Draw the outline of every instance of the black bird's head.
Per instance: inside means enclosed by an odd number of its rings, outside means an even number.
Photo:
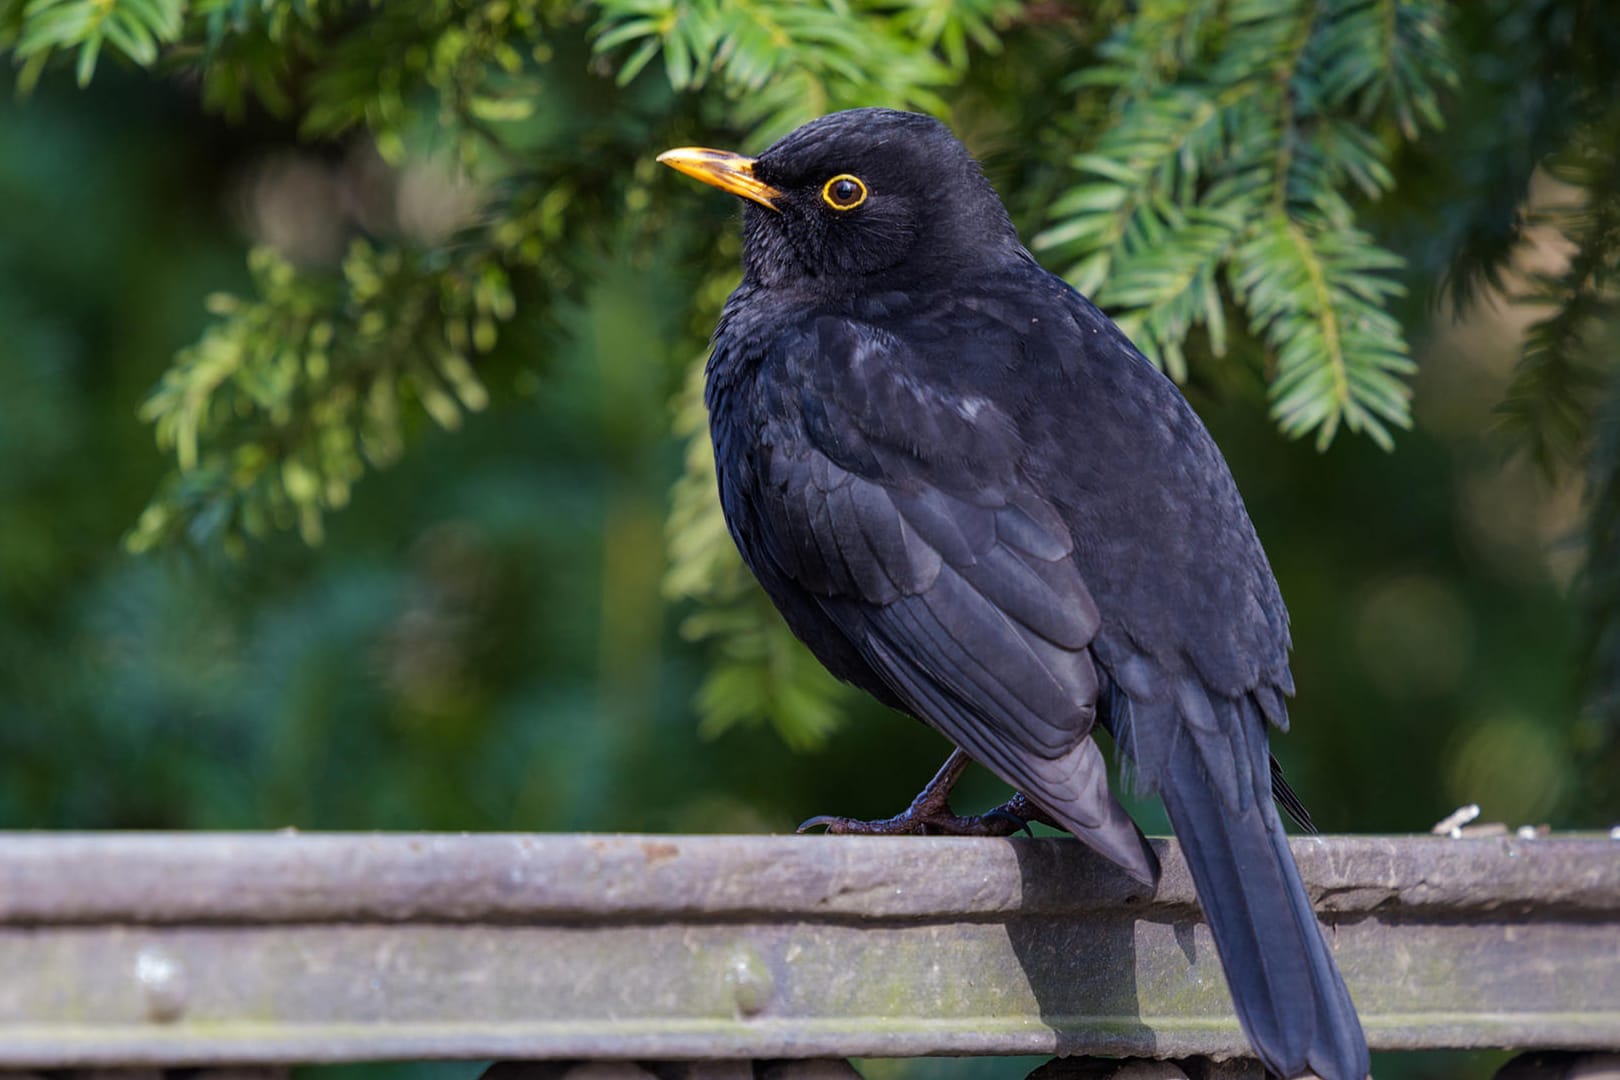
[[[767,287],[797,288],[832,296],[869,290],[879,278],[885,287],[915,287],[931,277],[959,274],[1002,261],[1025,257],[1007,213],[969,152],[943,123],[925,115],[878,108],[863,108],[831,114],[807,123],[779,140],[755,159],[723,151],[689,147],[667,151],[658,160],[700,180],[749,200],[744,219],[744,278]]]

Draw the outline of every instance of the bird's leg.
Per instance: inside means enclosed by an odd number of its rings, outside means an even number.
[[[965,817],[956,815],[949,805],[950,793],[972,759],[963,751],[957,748],[904,812],[893,817],[870,821],[820,814],[802,823],[797,831],[801,833],[823,826],[828,833],[858,835],[904,835],[1006,836],[1025,829],[1027,820],[1050,821],[1048,817],[1020,794],[1002,806],[985,814]]]

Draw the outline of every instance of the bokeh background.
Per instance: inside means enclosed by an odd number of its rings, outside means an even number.
[[[739,117],[722,86],[676,88],[658,63],[621,82],[622,60],[592,48],[593,15],[557,7],[545,54],[523,61],[542,70],[546,89],[514,154],[566,143],[602,171],[630,170],[640,186],[593,191],[589,176],[560,211],[577,225],[541,273],[513,276],[514,309],[476,366],[489,401],[447,430],[418,405],[402,413],[403,455],[365,476],[312,530],[274,529],[236,544],[206,522],[133,551],[126,542],[176,464],[138,413],[176,357],[222,317],[209,295],[254,293],[246,252],[263,248],[314,279],[335,273],[355,237],[450,247],[503,183],[458,170],[425,104],[397,148],[363,124],[313,139],[296,112],[249,98],[238,116],[221,109],[182,63],[147,71],[106,57],[84,88],[70,63],[45,65],[30,93],[0,96],[0,828],[785,831],[817,811],[878,815],[898,810],[945,755],[946,744],[919,725],[813,681],[773,725],[772,694],[713,685],[724,658],[702,634],[704,609],[671,586],[671,491],[686,471],[692,425],[689,381],[735,258],[737,210],[729,201],[649,166],[652,155],[679,140],[761,144],[773,118]],[[1295,730],[1274,745],[1324,831],[1421,832],[1462,803],[1479,802],[1487,820],[1605,830],[1620,817],[1611,727],[1594,688],[1594,599],[1583,571],[1591,500],[1579,454],[1545,469],[1495,419],[1539,308],[1510,300],[1531,274],[1567,267],[1573,245],[1533,211],[1592,197],[1540,170],[1507,202],[1522,222],[1496,282],[1459,309],[1442,285],[1462,246],[1457,221],[1505,198],[1459,162],[1550,153],[1520,122],[1536,67],[1487,26],[1501,11],[1451,11],[1456,81],[1444,89],[1445,130],[1389,141],[1393,190],[1361,208],[1361,224],[1404,260],[1405,297],[1391,302],[1417,359],[1413,426],[1389,450],[1342,432],[1326,450],[1281,435],[1267,413],[1263,343],[1245,339],[1219,359],[1192,342],[1188,392],[1227,453],[1290,604],[1296,644]],[[1008,51],[974,50],[936,102],[981,154],[1028,237],[1041,228],[1049,173],[1082,135],[1048,77],[1085,62],[1133,8],[996,5],[990,23]],[[1615,20],[1596,5],[1543,3],[1528,30],[1548,53],[1581,46],[1579,29]],[[1030,1063],[871,1064],[870,1076],[1021,1076]],[[1392,1060],[1381,1075],[1487,1075],[1489,1060]],[[1003,797],[989,777],[975,776],[961,804]],[[1156,805],[1137,806],[1149,832],[1166,829]]]

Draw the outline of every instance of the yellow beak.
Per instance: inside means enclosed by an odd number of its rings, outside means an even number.
[[[658,156],[656,160],[696,179],[725,191],[751,200],[772,210],[779,209],[770,201],[783,193],[754,177],[754,159],[730,152],[697,147],[684,147],[666,151]]]

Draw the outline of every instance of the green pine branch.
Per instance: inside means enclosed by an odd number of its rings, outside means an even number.
[[[754,129],[755,139],[768,139],[822,113],[864,105],[884,105],[940,113],[946,110],[938,91],[955,81],[966,64],[966,41],[994,49],[996,23],[1007,20],[1016,6],[982,0],[962,6],[916,4],[848,7],[837,3],[794,0],[605,0],[600,6],[595,47],[600,54],[618,57],[617,81],[628,85],[654,58],[661,58],[668,83],[676,91],[692,91],[713,83],[731,101],[739,124]]]
[[[1113,120],[1069,165],[1075,182],[1054,204],[1035,247],[1071,256],[1067,277],[1113,312],[1147,354],[1178,379],[1186,378],[1185,342],[1201,326],[1215,355],[1223,353],[1230,307],[1246,317],[1274,354],[1270,393],[1278,426],[1292,437],[1313,434],[1324,448],[1341,428],[1366,434],[1387,448],[1392,427],[1409,426],[1408,347],[1388,303],[1402,292],[1394,277],[1402,263],[1355,227],[1354,198],[1378,198],[1392,187],[1390,143],[1367,130],[1386,120],[1407,139],[1440,121],[1438,93],[1452,81],[1438,3],[1350,0],[1321,5],[1303,0],[1243,0],[1228,7],[1218,35],[1205,4],[1149,4],[1099,51],[1104,62],[1076,86],[1110,91]],[[1216,287],[1223,268],[1232,282],[1230,297]]]
[[[1188,376],[1183,344],[1195,325],[1207,327],[1211,349],[1217,356],[1225,352],[1226,334],[1225,302],[1218,287],[1218,272],[1246,230],[1241,215],[1229,207],[1218,209],[1195,207],[1184,214],[1179,211],[1169,214],[1166,229],[1157,242],[1126,253],[1114,267],[1095,295],[1099,303],[1123,312],[1120,323],[1144,353],[1180,381]]]
[[[1255,328],[1264,335],[1277,360],[1270,386],[1271,414],[1283,432],[1296,438],[1314,432],[1320,449],[1328,446],[1341,426],[1367,435],[1387,450],[1394,444],[1389,428],[1410,426],[1410,389],[1401,377],[1415,371],[1398,324],[1385,307],[1402,289],[1390,274],[1401,262],[1358,232],[1276,212],[1231,261],[1232,284]]]
[[[1434,149],[1436,170],[1450,172],[1449,185],[1472,196],[1444,209],[1444,215],[1432,224],[1444,265],[1440,291],[1461,314],[1482,298],[1514,291],[1513,267],[1530,239],[1525,211],[1534,175],[1551,159],[1602,126],[1620,96],[1620,68],[1612,60],[1620,51],[1620,26],[1604,0],[1487,0],[1466,10],[1473,24],[1463,42],[1486,61],[1472,65],[1462,91],[1473,105],[1459,114],[1472,121]]]
[[[154,427],[159,446],[173,453],[177,466],[139,519],[127,542],[138,552],[183,535],[240,550],[244,539],[295,526],[311,545],[321,540],[324,514],[347,505],[353,485],[369,467],[386,467],[403,452],[402,408],[414,403],[443,428],[458,427],[463,412],[484,409],[489,396],[474,370],[472,357],[494,346],[497,323],[514,313],[507,271],[493,251],[475,251],[439,271],[426,268],[422,252],[399,248],[383,251],[357,241],[333,281],[302,273],[265,248],[252,253],[255,297],[215,296],[209,306],[219,318],[198,343],[182,351],[141,410]]]
[[[1528,327],[1523,350],[1498,413],[1506,429],[1515,435],[1545,474],[1581,460],[1589,449],[1596,413],[1615,371],[1620,369],[1604,331],[1620,314],[1620,146],[1620,112],[1618,108],[1605,124],[1595,124],[1579,133],[1568,153],[1547,163],[1550,172],[1577,192],[1573,200],[1542,212],[1539,222],[1557,229],[1575,248],[1561,273],[1533,275],[1530,288],[1516,295],[1516,301],[1545,308],[1548,313]]]
[[[1064,273],[1082,292],[1096,293],[1108,279],[1115,260],[1153,245],[1170,226],[1167,214],[1196,183],[1202,168],[1214,158],[1222,136],[1223,105],[1230,108],[1242,94],[1218,102],[1208,93],[1190,87],[1157,92],[1105,134],[1095,149],[1074,156],[1068,164],[1083,180],[1056,201],[1051,210],[1054,223],[1033,238],[1036,250],[1075,248],[1085,254]]]
[[[1331,5],[1327,24],[1318,41],[1323,58],[1321,79],[1324,95],[1333,105],[1352,104],[1359,120],[1368,121],[1385,115],[1394,120],[1404,138],[1416,141],[1424,130],[1441,128],[1440,88],[1456,84],[1456,78],[1451,69],[1441,9],[1436,5],[1388,0],[1339,0]]]
[[[0,8],[0,48],[8,48],[21,63],[19,86],[25,91],[33,87],[53,56],[72,53],[76,81],[82,87],[90,83],[104,49],[109,49],[141,67],[153,65],[162,49],[180,39],[185,11],[185,0],[7,0]]]

